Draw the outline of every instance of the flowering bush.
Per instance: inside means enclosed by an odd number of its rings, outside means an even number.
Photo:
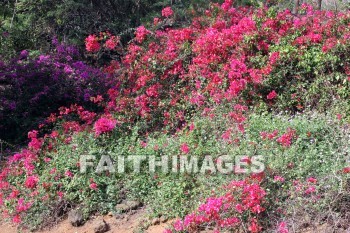
[[[274,9],[265,7],[254,10],[249,8],[234,8],[231,1],[226,1],[221,5],[212,3],[205,15],[193,19],[192,24],[187,27],[177,28],[158,27],[162,22],[166,23],[173,15],[170,7],[162,9],[162,18],[156,18],[154,28],[148,28],[141,26],[136,29],[134,41],[129,44],[123,59],[112,62],[108,70],[118,74],[119,92],[111,92],[107,110],[124,113],[128,121],[145,121],[145,131],[155,129],[155,125],[162,125],[172,131],[184,125],[185,119],[198,110],[202,111],[207,107],[231,101],[235,99],[247,105],[255,105],[264,110],[273,109],[300,111],[308,107],[325,106],[323,101],[330,101],[329,95],[348,97],[349,84],[347,78],[350,62],[346,55],[349,51],[349,13],[335,13],[328,11],[314,11],[310,5],[302,5],[305,14],[296,19],[289,10],[278,12]],[[316,90],[328,75],[329,84],[328,89],[321,92],[322,96],[319,103],[320,94]],[[105,39],[100,39],[95,43],[104,43]],[[88,39],[97,38],[92,35]]]
[[[211,226],[215,228],[214,232],[220,232],[231,229],[238,229],[244,216],[249,218],[244,220],[249,224],[248,228],[250,232],[260,232],[261,227],[258,225],[256,216],[257,216],[264,211],[263,207],[265,199],[264,200],[266,194],[263,188],[262,189],[258,183],[253,183],[247,179],[242,181],[233,181],[225,187],[226,193],[222,196],[208,198],[204,204],[200,205],[197,211],[188,215],[182,220],[175,221],[173,225],[174,229],[174,232],[195,232],[204,226]],[[172,230],[167,232],[173,232]]]
[[[59,107],[64,106],[68,106],[72,103],[80,104],[92,109],[99,110],[91,102],[90,98],[97,96],[99,94],[104,94],[113,84],[111,77],[97,69],[90,66],[79,60],[80,56],[77,49],[73,47],[60,44],[54,39],[55,51],[49,54],[36,57],[31,57],[27,51],[22,51],[20,55],[9,62],[0,62],[0,81],[3,85],[4,90],[1,91],[0,100],[1,104],[0,115],[0,120],[2,123],[0,126],[0,139],[21,142],[22,142],[26,131],[36,127],[40,123],[52,112],[56,112]]]
[[[316,100],[314,94],[322,80],[317,75],[327,76],[328,96],[343,98],[348,97],[349,51],[349,14],[324,11],[314,11],[309,5],[303,5],[304,15],[296,17],[287,10],[279,12],[265,7],[257,9],[232,7],[232,1],[227,0],[221,5],[212,3],[205,15],[194,18],[189,27],[173,28],[166,23],[175,19],[171,8],[164,8],[161,18],[154,19],[154,28],[138,27],[122,58],[113,60],[104,70],[104,74],[83,64],[42,56],[33,61],[39,76],[47,77],[40,71],[55,71],[50,77],[56,81],[61,76],[80,81],[81,86],[71,85],[74,95],[70,101],[83,105],[74,104],[60,108],[60,113],[49,115],[40,132],[30,130],[28,147],[10,158],[5,169],[0,174],[0,208],[5,216],[17,223],[36,215],[39,209],[64,201],[85,207],[86,212],[111,210],[120,198],[128,195],[148,203],[158,215],[166,213],[171,217],[178,216],[185,218],[174,223],[174,231],[194,231],[206,225],[214,227],[219,231],[244,226],[251,232],[257,232],[272,226],[262,218],[264,213],[274,213],[276,209],[274,191],[278,191],[279,197],[287,199],[290,190],[296,191],[299,196],[317,200],[317,178],[332,172],[339,172],[343,179],[348,173],[348,166],[344,166],[348,145],[346,134],[342,128],[343,117],[337,117],[337,122],[321,119],[277,116],[266,113],[259,115],[249,114],[253,110],[303,110],[307,101]],[[99,156],[104,152],[147,155],[154,154],[197,155],[201,161],[206,154],[216,154],[225,153],[229,155],[260,154],[266,161],[268,172],[256,174],[249,179],[242,176],[242,181],[231,182],[223,194],[213,195],[208,189],[213,189],[233,178],[234,172],[227,177],[194,176],[190,174],[178,175],[161,174],[152,176],[148,174],[124,175],[105,172],[101,174],[92,173],[90,177],[79,173],[80,166],[79,155],[93,154]],[[86,48],[90,56],[99,55],[101,50],[120,50],[119,38],[108,33],[90,35],[86,40]],[[92,88],[96,76],[103,87],[109,86],[108,77],[115,81],[104,97]],[[30,70],[28,54],[24,51],[14,64]],[[40,94],[26,99],[33,102],[52,91],[49,84]],[[193,204],[198,202],[198,198],[212,196],[193,213]],[[104,110],[103,114],[98,114],[85,106],[92,102]],[[273,227],[285,232],[289,225],[278,219]],[[315,175],[299,185],[296,181],[311,174]],[[57,124],[56,129],[49,132],[46,127],[53,122]],[[250,164],[249,157],[240,162]],[[11,109],[11,103],[5,103],[6,109]]]

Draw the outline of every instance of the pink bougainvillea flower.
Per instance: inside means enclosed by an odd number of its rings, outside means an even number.
[[[14,224],[18,224],[21,223],[21,218],[19,214],[18,214],[14,216],[12,220],[12,221]]]
[[[105,46],[110,50],[112,50],[116,48],[119,43],[120,39],[120,37],[116,36],[112,36],[105,42]]]
[[[28,133],[28,137],[29,139],[36,138],[37,138],[38,134],[38,131],[37,130],[33,130],[29,132]]]
[[[23,212],[27,210],[31,207],[32,204],[30,203],[25,203],[23,198],[19,198],[17,203],[17,207],[16,208],[17,212]]]
[[[97,186],[98,187],[96,183],[91,183],[90,186],[91,189],[96,190],[97,190]]]
[[[110,117],[101,117],[100,119],[95,122],[94,127],[95,135],[98,136],[99,136],[104,133],[112,131],[116,126],[117,122],[116,120]]]
[[[72,178],[74,176],[72,172],[69,170],[68,169],[65,173],[65,176]]]
[[[314,186],[310,186],[305,190],[305,194],[307,195],[313,193],[317,192],[316,191],[316,187]]]
[[[179,220],[176,220],[173,224],[175,230],[178,231],[182,231],[183,229],[183,222],[182,221],[178,219]]]
[[[36,176],[31,176],[27,177],[27,178],[25,182],[25,186],[28,188],[32,189],[36,187],[39,180],[40,179]]]
[[[88,52],[96,52],[100,50],[100,45],[98,41],[98,38],[94,35],[90,35],[85,39],[85,43],[86,49]]]
[[[280,224],[278,226],[278,231],[277,229],[278,233],[288,233],[289,231],[288,230],[287,223],[285,222],[280,222]]]
[[[62,199],[64,195],[63,192],[59,191],[58,190],[57,195],[58,197]]]
[[[194,123],[191,123],[189,127],[189,130],[192,131],[196,128],[195,127]]]
[[[254,219],[256,218],[252,219],[248,228],[248,230],[252,233],[256,233],[260,232],[261,228],[258,224],[256,219]]]
[[[173,9],[172,11],[171,7],[165,7],[162,11],[162,16],[165,17],[169,17],[173,15]]]
[[[183,143],[180,148],[180,150],[183,152],[181,153],[188,154],[190,150],[188,145],[185,143]]]
[[[150,35],[150,31],[148,30],[143,26],[139,26],[136,30],[135,35],[135,39],[138,43],[142,43],[146,38],[149,33]]]
[[[282,184],[285,180],[283,177],[279,176],[274,176],[274,181],[278,182],[282,182]]]
[[[91,177],[90,182],[90,183],[89,187],[93,190],[97,190],[98,186]]]
[[[233,1],[234,0],[225,0],[223,4],[221,5],[221,9],[225,11],[227,11],[232,7]]]
[[[160,21],[161,20],[157,17],[156,16],[153,20],[153,23],[155,27]]]
[[[275,52],[271,53],[271,54],[269,58],[269,61],[271,65],[277,64],[276,63],[280,56],[280,53],[278,52]]]
[[[58,131],[52,131],[50,135],[50,137],[54,139],[58,137],[59,135]]]
[[[28,147],[34,150],[39,150],[41,148],[42,144],[42,140],[35,138],[31,138],[31,140],[28,145]]]

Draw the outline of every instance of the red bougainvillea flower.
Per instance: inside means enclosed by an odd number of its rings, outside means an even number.
[[[17,224],[21,223],[21,219],[19,215],[15,215],[12,220],[13,223]]]
[[[336,114],[336,116],[339,121],[342,120],[342,114]]]
[[[317,179],[313,177],[311,177],[306,180],[310,183],[317,183]]]
[[[105,42],[105,46],[109,49],[112,50],[116,48],[120,40],[120,37],[116,36],[112,36]]]
[[[344,168],[343,168],[342,172],[345,174],[349,174],[350,172],[350,167],[346,167]]]
[[[58,137],[59,135],[58,131],[52,131],[50,135],[50,137],[54,139]]]
[[[249,228],[248,228],[250,232],[255,233],[256,233],[260,232],[261,228],[258,224],[256,219],[254,219],[256,218],[252,219],[250,224]]]
[[[279,137],[276,141],[284,147],[290,147],[292,142],[293,138],[297,137],[296,132],[296,131],[290,128],[288,128],[286,133]]]
[[[85,43],[86,49],[88,52],[96,52],[100,50],[100,45],[98,41],[98,38],[94,35],[90,35],[85,39]]]
[[[104,133],[112,131],[115,127],[117,123],[118,122],[114,119],[110,117],[101,117],[100,119],[95,122],[94,127],[95,135],[98,136]]]
[[[267,99],[270,100],[275,99],[277,96],[277,92],[276,94],[275,90],[271,91],[267,96]]]
[[[172,11],[171,7],[167,7],[163,9],[162,12],[162,16],[165,17],[169,17],[173,15],[173,9]]]

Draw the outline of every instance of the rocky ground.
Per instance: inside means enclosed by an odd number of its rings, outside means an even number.
[[[110,213],[104,216],[94,216],[85,222],[82,220],[82,216],[79,211],[73,210],[69,212],[67,218],[52,227],[45,228],[44,230],[36,231],[39,233],[53,233],[51,232],[60,233],[102,233],[106,232],[111,233],[133,233],[137,232],[154,233],[162,233],[171,221],[169,221],[164,218],[156,218],[150,220],[147,216],[146,208],[141,206],[138,202],[126,201],[117,205],[116,210],[117,208],[118,213]],[[20,232],[17,228],[8,223],[0,223],[0,233],[15,233]],[[25,233],[30,231],[21,231]]]
[[[132,215],[128,215],[118,220],[115,216],[99,216],[89,220],[84,225],[77,227],[72,226],[68,218],[61,222],[57,225],[51,228],[46,229],[38,232],[39,233],[53,233],[51,232],[60,233],[100,233],[104,232],[113,233],[133,233],[141,230],[141,226],[146,222],[144,210],[139,210]],[[155,225],[150,226],[143,232],[150,233],[162,233],[168,224],[169,223],[160,223],[160,222]],[[19,232],[16,228],[6,223],[2,223],[0,226],[0,233],[15,233]]]

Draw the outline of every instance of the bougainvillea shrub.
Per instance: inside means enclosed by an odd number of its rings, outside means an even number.
[[[72,206],[78,206],[88,213],[97,211],[104,213],[111,211],[124,195],[140,200],[153,210],[156,216],[161,214],[173,218],[184,217],[181,226],[184,230],[197,229],[208,227],[221,231],[227,229],[238,229],[243,226],[257,231],[271,227],[278,227],[264,218],[266,211],[274,211],[285,204],[276,199],[286,200],[291,195],[290,203],[297,201],[296,194],[306,199],[302,201],[317,209],[315,199],[327,203],[327,199],[316,196],[321,184],[317,179],[335,171],[341,179],[346,179],[346,169],[344,165],[348,151],[348,141],[337,119],[324,118],[320,116],[309,116],[310,120],[306,119],[301,116],[288,121],[288,116],[273,118],[269,115],[265,116],[250,116],[246,123],[245,132],[235,131],[235,123],[229,115],[223,116],[223,109],[213,111],[211,116],[197,116],[188,127],[178,132],[173,136],[155,133],[146,138],[139,138],[137,127],[132,133],[124,126],[108,115],[97,117],[85,110],[78,105],[69,108],[61,108],[60,115],[50,117],[51,121],[63,121],[61,128],[41,137],[34,130],[28,133],[29,143],[27,149],[15,154],[8,162],[7,166],[1,173],[1,201],[3,214],[14,222],[26,225],[32,221],[42,224],[43,216],[52,216],[62,203]],[[254,175],[246,179],[244,175],[234,174],[178,174],[148,173],[132,174],[105,173],[101,174],[94,173],[94,166],[85,175],[80,172],[80,156],[95,155],[97,162],[104,152],[108,153],[115,159],[120,155],[160,156],[164,154],[173,155],[195,155],[202,159],[208,154],[213,156],[225,154],[232,156],[262,154],[267,168],[265,173]],[[294,136],[288,140],[289,144],[281,144],[279,139],[291,134]],[[295,184],[299,184],[295,195],[288,190]],[[273,215],[279,222],[281,214]],[[289,209],[283,216],[290,217]],[[213,208],[221,203],[220,209]],[[205,210],[216,211],[206,214]],[[226,136],[232,126],[232,133]],[[303,177],[308,177],[303,185]],[[235,205],[235,209],[225,207]],[[313,199],[307,200],[311,194]],[[148,165],[143,165],[146,171]]]
[[[317,181],[324,177],[342,182],[349,177],[349,166],[345,164],[348,151],[347,99],[349,87],[349,30],[350,16],[348,12],[314,11],[310,5],[302,5],[302,15],[294,16],[289,10],[277,11],[272,8],[232,8],[232,1],[228,0],[221,5],[211,4],[205,14],[194,18],[190,26],[180,28],[158,27],[163,21],[177,16],[170,8],[165,8],[154,22],[154,28],[138,27],[135,31],[135,37],[123,51],[117,37],[106,33],[88,36],[85,41],[88,55],[98,57],[101,50],[124,53],[120,60],[116,59],[102,70],[114,80],[113,87],[101,95],[88,95],[90,103],[104,109],[103,113],[96,113],[84,106],[74,104],[60,108],[59,112],[48,117],[40,129],[46,129],[46,124],[56,124],[54,131],[33,130],[28,133],[28,146],[10,158],[6,167],[0,174],[0,207],[4,216],[16,223],[29,223],[33,217],[42,219],[41,213],[50,213],[50,208],[62,202],[81,207],[86,213],[111,211],[120,199],[131,198],[138,199],[149,206],[155,216],[165,215],[181,219],[168,232],[194,231],[207,227],[218,231],[243,227],[246,231],[257,232],[270,229],[287,232],[290,223],[288,211],[280,213],[281,201],[301,198],[317,209],[317,200],[330,200],[316,194],[323,192]],[[92,154],[101,157],[104,153],[134,155],[197,155],[202,161],[206,155],[261,155],[265,159],[266,171],[252,176],[239,175],[234,172],[228,176],[211,174],[197,175],[142,174],[80,173],[80,156]],[[337,114],[324,116],[320,113],[301,112],[307,108],[314,110],[320,105],[316,100],[324,101],[323,107],[341,100],[344,112],[339,111],[338,106],[333,109]],[[219,193],[211,192],[221,185],[227,188],[226,192]],[[276,222],[270,222],[267,216],[275,216]],[[287,114],[299,112],[295,116]],[[286,112],[277,114],[281,110]]]
[[[80,60],[81,56],[76,48],[64,45],[54,40],[53,45],[55,48],[53,52],[46,55],[32,56],[26,51],[22,51],[19,55],[8,62],[0,62],[0,80],[2,87],[0,98],[1,103],[0,116],[1,125],[0,126],[0,138],[7,141],[16,142],[22,142],[27,131],[35,127],[45,119],[50,113],[57,112],[58,108],[62,106],[68,106],[73,103],[81,104],[89,108],[94,108],[90,99],[100,94],[105,95],[108,89],[112,87],[113,83],[110,76],[100,71],[100,69],[92,67]]]
[[[250,180],[246,179],[241,181],[232,181],[225,187],[226,193],[222,196],[208,198],[204,204],[200,205],[196,212],[188,214],[183,220],[176,220],[173,224],[174,228],[174,232],[181,232],[185,231],[194,232],[200,230],[200,227],[206,225],[212,225],[217,233],[225,230],[238,228],[241,223],[242,216],[246,216],[248,219],[243,220],[249,223],[247,228],[251,232],[260,232],[261,228],[258,223],[257,216],[265,210],[263,206],[265,201],[265,197],[266,193],[264,189],[260,187],[259,183],[255,183]]]
[[[156,19],[154,28],[138,27],[135,32],[135,40],[129,44],[122,61],[113,61],[108,70],[118,74],[119,91],[110,93],[110,100],[107,107],[110,111],[125,112],[128,119],[134,121],[142,118],[148,126],[147,130],[162,125],[175,129],[183,124],[186,117],[196,110],[236,99],[240,99],[244,104],[257,106],[264,110],[272,108],[294,112],[310,108],[320,108],[324,110],[334,100],[348,98],[350,61],[349,57],[349,12],[316,11],[309,5],[303,4],[301,16],[295,16],[288,10],[278,12],[272,8],[233,8],[230,0],[221,5],[212,4],[204,16],[194,18],[191,25],[187,27],[158,29],[157,25],[173,15],[169,8],[164,9],[161,17]],[[86,41],[87,50],[92,53],[99,51],[100,47],[108,47],[110,43],[104,43],[105,39],[90,34]],[[335,98],[328,98],[331,94]]]

